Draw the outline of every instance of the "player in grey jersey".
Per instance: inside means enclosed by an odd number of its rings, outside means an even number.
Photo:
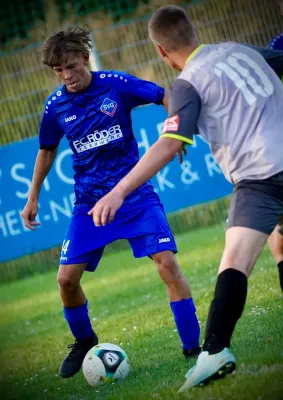
[[[195,366],[186,375],[187,381],[180,390],[181,392],[199,384],[224,375],[233,371],[236,365],[235,359],[229,348],[232,335],[236,324],[242,313],[245,304],[247,292],[247,280],[264,246],[272,232],[279,236],[277,224],[283,216],[283,86],[279,78],[283,73],[283,53],[259,48],[252,48],[232,42],[209,45],[199,45],[194,28],[183,9],[173,6],[159,8],[152,17],[149,23],[149,34],[163,60],[172,67],[182,72],[176,80],[170,93],[169,116],[165,122],[162,136],[148,151],[130,173],[107,195],[99,201],[91,211],[95,224],[99,226],[113,220],[115,213],[129,193],[154,175],[170,161],[184,144],[192,144],[194,134],[199,134],[209,143],[213,154],[227,179],[235,184],[229,212],[229,221],[224,252],[220,263],[216,286],[207,321],[204,346]]]

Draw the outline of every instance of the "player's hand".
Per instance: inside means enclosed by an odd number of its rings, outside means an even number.
[[[88,215],[92,215],[95,226],[99,227],[104,226],[108,223],[111,223],[114,219],[115,215],[117,211],[122,205],[124,201],[124,197],[122,195],[119,191],[114,189],[98,201],[92,209],[88,213]]]
[[[36,230],[35,227],[40,225],[40,223],[35,221],[36,216],[38,211],[38,202],[29,200],[23,210],[21,214],[21,216],[24,221],[24,226],[31,230]]]
[[[182,148],[178,151],[179,161],[181,165],[183,161],[183,153],[185,157],[187,155],[187,151],[185,145],[183,144]]]

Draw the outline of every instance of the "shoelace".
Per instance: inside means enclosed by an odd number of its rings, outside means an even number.
[[[72,344],[70,344],[66,347],[71,349],[71,350],[69,354],[68,353],[68,358],[71,358],[74,354],[77,349],[78,341],[74,341],[76,342]]]

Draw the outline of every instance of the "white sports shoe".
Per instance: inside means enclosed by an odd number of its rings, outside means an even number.
[[[185,376],[187,380],[183,386],[179,389],[178,393],[182,393],[193,387],[201,384],[205,384],[212,380],[218,379],[234,371],[236,367],[236,363],[235,358],[229,349],[230,348],[224,348],[221,352],[211,355],[207,351],[203,351],[199,356],[196,365],[189,370]]]

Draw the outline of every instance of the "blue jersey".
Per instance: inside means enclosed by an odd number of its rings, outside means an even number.
[[[268,48],[275,50],[278,50],[283,51],[283,32],[272,38],[272,39],[269,43]]]
[[[39,133],[40,149],[58,147],[61,138],[65,135],[73,152],[72,159],[75,183],[76,205],[85,204],[93,204],[107,193],[135,166],[139,159],[138,146],[133,134],[131,118],[131,110],[138,106],[151,103],[161,105],[164,97],[164,89],[151,82],[145,81],[124,73],[116,71],[101,71],[92,73],[92,79],[90,85],[83,91],[76,93],[67,92],[65,85],[60,86],[47,99]],[[134,201],[142,195],[154,191],[152,186],[148,181],[128,197],[127,202]]]

